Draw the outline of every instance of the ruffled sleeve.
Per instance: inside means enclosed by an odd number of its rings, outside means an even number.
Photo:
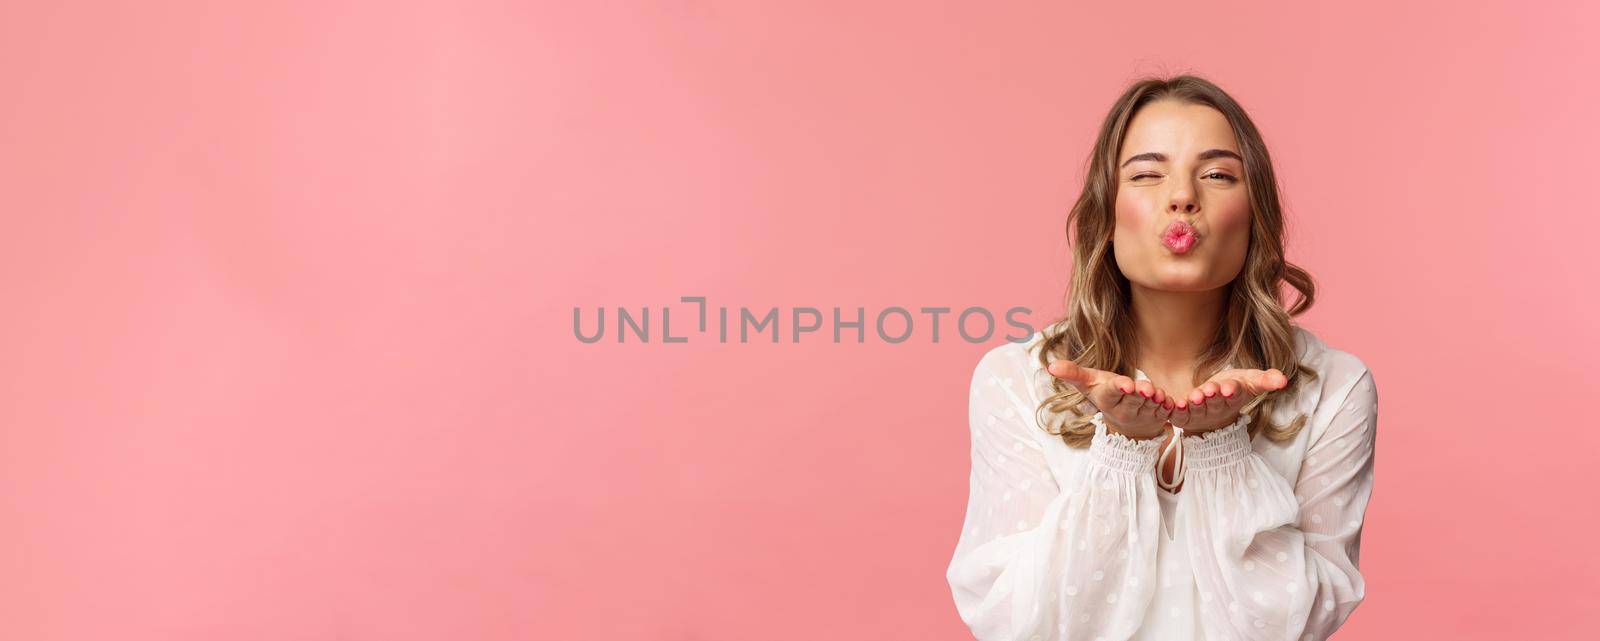
[[[1309,446],[1297,480],[1291,484],[1251,448],[1246,417],[1223,429],[1183,439],[1188,466],[1180,499],[1187,518],[1184,531],[1201,598],[1198,604],[1205,635],[1218,639],[1322,640],[1333,634],[1364,598],[1364,581],[1358,567],[1360,535],[1372,485],[1377,407],[1376,387],[1370,372],[1363,365],[1344,387],[1327,426]]]
[[[1161,517],[1154,477],[1154,462],[1161,439],[1135,440],[1107,432],[1101,422],[1083,459],[1084,465],[1058,485],[1045,456],[1044,442],[1057,437],[1045,433],[1033,420],[1037,399],[1028,389],[1027,362],[1000,349],[985,355],[974,372],[970,386],[971,484],[963,529],[946,574],[960,616],[978,641],[1022,641],[1048,639],[1127,639],[1137,627],[1156,590],[1156,549]]]

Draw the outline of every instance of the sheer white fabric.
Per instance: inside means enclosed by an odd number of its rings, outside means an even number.
[[[979,641],[1120,640],[1325,639],[1341,625],[1365,596],[1358,564],[1360,532],[1372,485],[1377,403],[1372,375],[1360,358],[1325,345],[1309,331],[1295,327],[1301,360],[1322,377],[1276,408],[1272,419],[1280,425],[1304,412],[1309,421],[1296,438],[1284,444],[1249,438],[1244,419],[1220,430],[1183,438],[1187,470],[1181,491],[1174,494],[1156,487],[1155,462],[1162,439],[1136,440],[1108,433],[1099,425],[1089,448],[1075,449],[1038,427],[1033,416],[1051,383],[1033,351],[1042,337],[1037,332],[1025,343],[1006,343],[984,354],[973,373],[970,390],[971,475],[965,523],[946,573],[959,615]]]

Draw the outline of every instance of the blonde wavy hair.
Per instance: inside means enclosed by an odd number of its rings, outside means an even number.
[[[1263,431],[1270,440],[1282,442],[1295,437],[1309,417],[1302,413],[1284,426],[1269,424],[1274,406],[1317,378],[1312,368],[1299,364],[1292,318],[1306,312],[1315,300],[1315,285],[1309,273],[1285,260],[1284,223],[1275,174],[1262,137],[1242,107],[1217,85],[1193,75],[1179,75],[1168,79],[1146,78],[1134,82],[1114,104],[1102,125],[1088,164],[1084,187],[1065,224],[1073,259],[1073,272],[1063,317],[1047,326],[1036,350],[1042,367],[1057,359],[1070,359],[1082,366],[1116,372],[1133,372],[1134,328],[1130,305],[1130,283],[1117,267],[1112,250],[1119,155],[1126,130],[1137,111],[1154,101],[1168,99],[1213,107],[1227,117],[1243,157],[1252,219],[1246,260],[1240,274],[1229,284],[1224,316],[1214,340],[1197,365],[1196,380],[1208,380],[1230,361],[1238,368],[1279,369],[1290,381],[1284,389],[1260,395],[1240,410],[1252,417],[1247,429],[1252,438]],[[1089,417],[1094,411],[1082,393],[1061,379],[1051,377],[1053,391],[1039,406],[1036,417],[1044,429],[1076,449],[1088,446],[1095,432]],[[1297,290],[1299,298],[1292,307],[1280,300],[1280,281]]]

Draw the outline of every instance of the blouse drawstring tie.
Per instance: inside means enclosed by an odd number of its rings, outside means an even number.
[[[1164,448],[1158,460],[1156,479],[1159,487],[1170,492],[1175,492],[1177,487],[1181,485],[1184,476],[1185,468],[1182,443],[1183,433],[1183,428],[1173,425],[1173,433],[1168,443]],[[1160,472],[1164,467],[1169,457],[1174,457],[1174,476],[1173,481],[1169,483],[1163,479]]]

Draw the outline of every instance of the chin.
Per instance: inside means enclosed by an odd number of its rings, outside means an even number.
[[[1197,292],[1213,290],[1222,285],[1211,282],[1211,279],[1198,274],[1181,273],[1183,274],[1163,274],[1145,285],[1157,290],[1177,292]]]
[[[1182,285],[1163,285],[1156,288],[1163,291],[1176,292],[1206,292],[1217,288],[1207,284],[1184,284]]]

